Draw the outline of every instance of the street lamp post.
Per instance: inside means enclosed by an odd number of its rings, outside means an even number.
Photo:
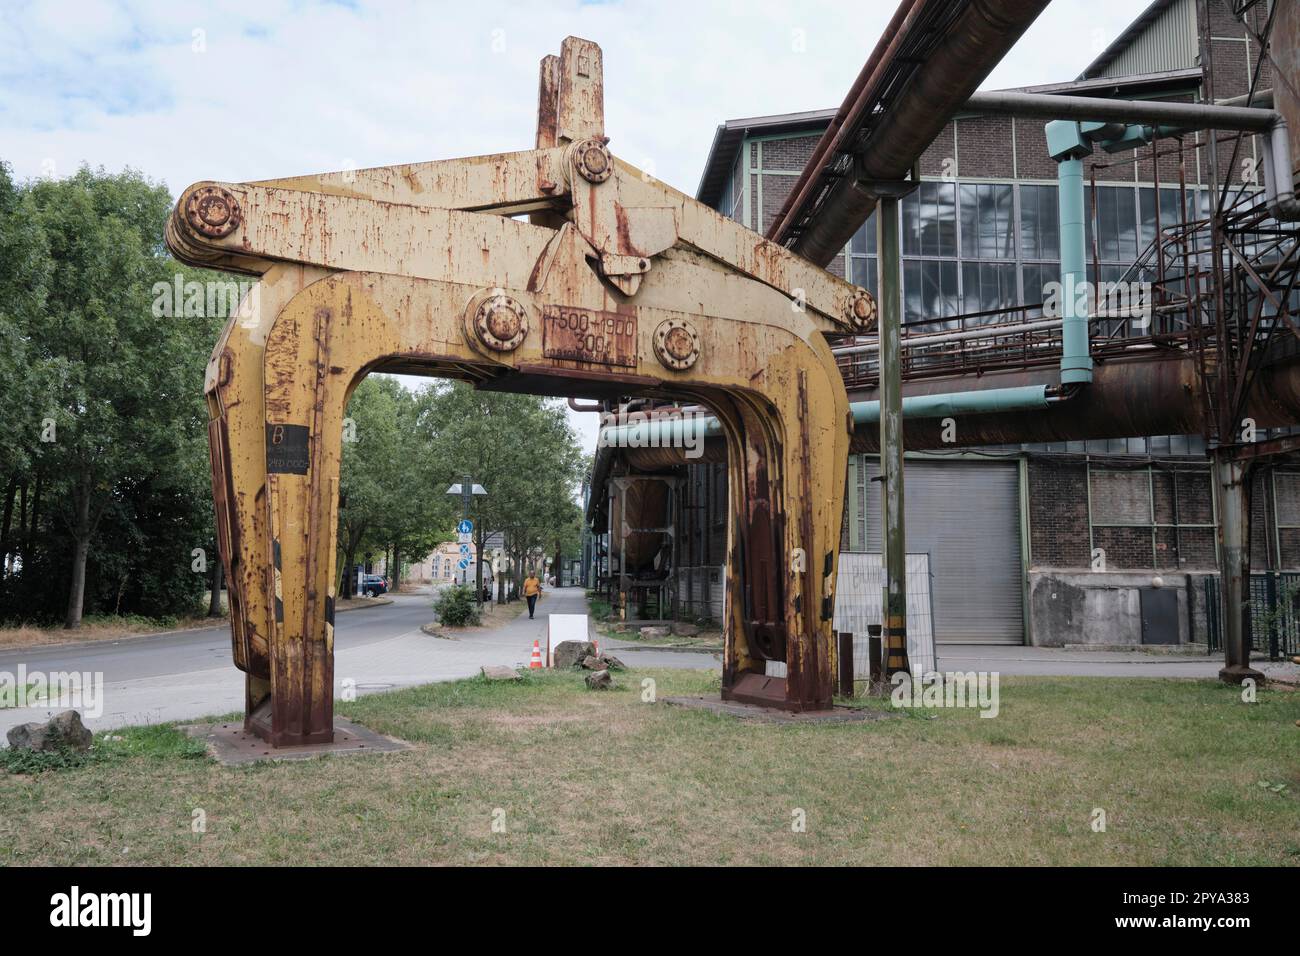
[[[447,495],[460,495],[462,503],[463,521],[469,525],[469,531],[459,533],[473,533],[473,526],[470,520],[470,513],[474,496],[486,495],[487,491],[483,486],[472,482],[471,477],[467,473],[460,482],[452,484],[447,490]],[[481,548],[475,551],[476,579],[476,587],[475,598],[477,603],[482,604],[482,565],[481,556],[478,552]],[[466,583],[467,563],[467,552],[463,551],[460,563],[462,575],[462,584]],[[480,531],[480,541],[482,536]]]

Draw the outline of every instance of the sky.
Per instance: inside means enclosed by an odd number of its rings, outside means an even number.
[[[694,194],[716,126],[729,118],[837,107],[895,9],[894,0],[677,0],[412,2],[408,0],[201,2],[154,0],[31,2],[0,0],[0,156],[20,179],[68,175],[84,163],[114,171],[130,166],[178,193],[192,182],[207,179],[235,182],[532,148],[534,136],[538,61],[571,33],[600,43],[604,57],[607,131],[612,151],[689,195]],[[1146,5],[1145,0],[1055,0],[982,86],[989,89],[1072,80]],[[596,416],[570,413],[587,450],[595,446]]]

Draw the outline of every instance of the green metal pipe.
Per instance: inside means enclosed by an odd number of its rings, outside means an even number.
[[[906,397],[902,399],[902,417],[915,419],[953,417],[964,415],[1028,410],[1048,407],[1047,385],[1033,385],[977,391],[932,394]],[[880,422],[880,402],[869,401],[850,403],[855,425],[867,425]]]
[[[1032,385],[1015,387],[904,397],[901,402],[903,419],[919,419],[1030,410],[1048,407],[1047,385]],[[690,449],[701,446],[705,439],[722,435],[722,425],[712,415],[700,414],[689,418],[639,419],[625,424],[603,427],[600,432],[599,444],[609,447],[634,448],[652,448],[669,447]],[[880,421],[880,402],[864,401],[849,404],[855,426],[877,425]]]
[[[1058,190],[1060,225],[1061,274],[1059,298],[1063,323],[1063,349],[1061,361],[1061,381],[1063,385],[1092,383],[1092,361],[1089,354],[1089,330],[1086,298],[1083,294],[1087,287],[1083,168],[1082,158],[1071,157],[1058,160]]]

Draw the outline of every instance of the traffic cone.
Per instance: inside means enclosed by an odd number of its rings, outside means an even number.
[[[540,649],[539,641],[535,639],[534,643],[529,667],[532,669],[541,669],[543,666]]]

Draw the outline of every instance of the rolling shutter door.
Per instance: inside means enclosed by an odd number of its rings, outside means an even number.
[[[1024,638],[1018,465],[1014,462],[908,460],[905,467],[906,550],[910,553],[929,552],[936,643],[941,644],[962,643],[1023,644]],[[860,523],[866,539],[852,541],[854,550],[881,551],[881,483],[869,481],[879,474],[878,460],[872,456],[859,460],[865,467],[860,490],[865,521]]]

